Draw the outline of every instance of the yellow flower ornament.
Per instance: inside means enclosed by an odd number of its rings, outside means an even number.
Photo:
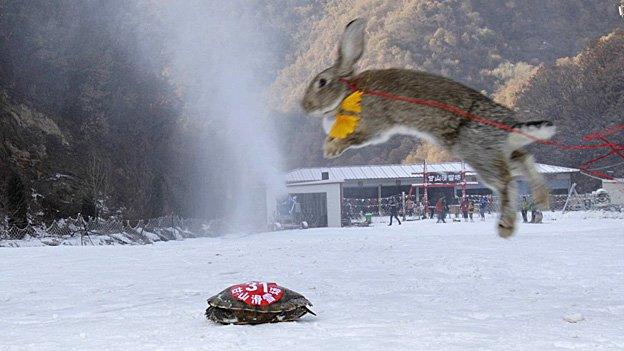
[[[361,101],[362,91],[358,90],[347,96],[341,103],[334,122],[329,132],[329,135],[334,138],[343,139],[354,133],[359,123],[360,118],[359,115],[361,111]]]

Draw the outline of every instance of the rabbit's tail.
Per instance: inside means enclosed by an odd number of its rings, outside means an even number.
[[[515,132],[509,133],[508,142],[512,150],[515,150],[539,140],[548,140],[556,133],[556,129],[552,122],[546,121],[531,121],[533,122],[518,123],[513,126]]]

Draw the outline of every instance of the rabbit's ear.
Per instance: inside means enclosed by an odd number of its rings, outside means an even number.
[[[348,76],[352,74],[354,69],[354,65],[361,56],[364,50],[364,30],[366,25],[366,21],[360,18],[352,21],[347,25],[341,39],[338,56],[335,66],[340,76]]]

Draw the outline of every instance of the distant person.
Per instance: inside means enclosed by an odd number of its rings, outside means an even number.
[[[521,205],[521,212],[524,224],[528,222],[527,214],[529,209],[529,204],[526,196],[524,196]]]
[[[351,204],[350,200],[345,201],[344,212],[346,216],[346,218],[353,219],[354,217],[354,206]]]
[[[475,209],[475,205],[473,201],[469,201],[468,206],[468,214],[471,222],[473,222],[473,216]]]
[[[435,206],[435,212],[437,216],[437,222],[435,223],[439,223],[441,222],[446,223],[444,217],[444,205],[443,198],[439,198]]]
[[[414,212],[415,206],[414,202],[411,198],[408,198],[406,202],[406,206],[405,215],[412,216],[414,216]]]
[[[428,213],[429,219],[433,219],[434,218],[435,206],[431,206],[429,202],[429,200],[428,199],[425,203],[425,210],[427,215]]]
[[[536,212],[537,210],[535,205],[533,201],[530,201],[529,203],[528,210],[531,212],[531,216],[530,223],[536,223]]]
[[[479,213],[482,221],[485,221],[485,212],[487,211],[488,203],[487,199],[484,197],[482,197],[479,204]]]
[[[425,205],[421,202],[419,202],[418,205],[418,210],[417,208],[418,214],[421,220],[427,219],[427,211]]]
[[[542,212],[538,209],[535,210],[535,215],[532,219],[532,222],[535,223],[542,223],[543,217],[543,216]]]
[[[291,210],[289,211],[293,218],[293,222],[297,224],[301,222],[302,215],[301,204],[297,201],[297,197],[293,195],[292,201],[293,199]]]
[[[468,221],[468,210],[469,202],[467,198],[463,198],[461,201],[460,206],[460,210],[464,219],[464,221]]]
[[[401,222],[399,218],[398,217],[398,204],[394,198],[392,198],[389,203],[388,205],[389,207],[390,217],[390,221],[389,226],[391,226],[392,225],[393,217],[397,220],[399,225],[401,225]]]
[[[426,219],[429,217],[431,220],[431,210],[429,207],[429,201],[423,197],[423,201],[421,202],[422,214],[423,215],[422,219]]]

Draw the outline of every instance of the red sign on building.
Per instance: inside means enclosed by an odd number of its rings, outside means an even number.
[[[438,173],[430,172],[426,174],[426,179],[427,183],[431,184],[442,183],[459,183],[462,181],[462,177],[461,173]]]

